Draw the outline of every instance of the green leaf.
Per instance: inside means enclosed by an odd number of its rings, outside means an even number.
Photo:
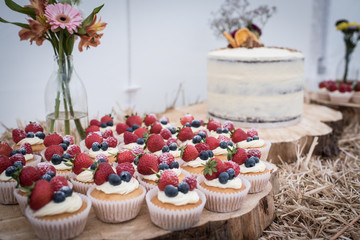
[[[34,19],[36,19],[36,15],[34,9],[27,7],[22,7],[13,1],[11,0],[5,0],[5,4],[12,10],[21,13],[26,14],[33,18]]]
[[[66,37],[64,49],[66,53],[66,55],[71,55],[73,50],[74,44],[75,38],[74,40],[74,35],[70,35]]]
[[[48,2],[48,6],[49,4],[53,4],[58,3],[54,0],[49,0]]]
[[[25,28],[30,30],[30,28],[28,24],[21,23],[15,22],[9,22],[0,17],[0,22],[5,23],[9,23],[20,27]]]
[[[104,5],[104,4],[94,9],[92,13],[82,22],[82,27],[78,29],[78,34],[82,35],[85,34],[86,34],[86,27],[91,24],[91,23],[93,19],[95,14],[97,14],[101,10]]]

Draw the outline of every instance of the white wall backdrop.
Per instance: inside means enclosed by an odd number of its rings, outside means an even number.
[[[215,0],[178,0],[174,1],[160,0],[131,0],[129,7],[130,21],[127,23],[127,2],[110,0],[98,1],[82,1],[80,8],[86,15],[96,6],[106,3],[100,14],[103,21],[108,23],[100,46],[80,53],[75,49],[73,54],[77,71],[87,88],[90,117],[109,113],[114,105],[119,104],[122,108],[133,107],[138,112],[161,112],[174,101],[174,97],[181,83],[184,89],[176,105],[189,104],[206,99],[206,58],[208,51],[228,45],[225,39],[216,39],[209,26],[210,12],[218,10],[223,1]],[[277,12],[269,21],[263,30],[262,41],[268,46],[282,46],[302,50],[306,58],[305,65],[305,76],[308,87],[313,88],[320,79],[334,77],[336,66],[343,54],[344,46],[341,33],[336,31],[334,25],[335,21],[341,18],[346,18],[352,21],[360,22],[358,11],[360,4],[359,0],[325,1],[321,4],[315,4],[316,1],[278,0],[271,1],[257,0],[251,2],[253,8],[261,4],[274,4],[277,8]],[[46,43],[39,47],[26,41],[19,42],[18,32],[20,28],[12,25],[0,23],[0,121],[9,127],[16,127],[16,119],[20,118],[25,121],[45,119],[43,98],[45,85],[52,70],[52,50],[50,44]],[[325,72],[320,75],[317,72],[318,49],[323,43],[313,37],[326,25]],[[24,22],[24,15],[11,12],[1,0],[0,5],[0,16],[10,21]],[[319,8],[328,5],[328,24],[316,24]],[[127,90],[132,87],[139,88],[130,98]],[[354,54],[354,61],[360,61],[359,46]],[[19,5],[27,5],[29,0],[16,0]],[[128,26],[131,32],[128,36]],[[0,126],[0,132],[5,130]],[[130,62],[128,57],[130,51]]]

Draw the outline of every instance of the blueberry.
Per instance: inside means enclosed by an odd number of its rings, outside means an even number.
[[[208,152],[206,151],[201,151],[199,156],[201,160],[208,160],[209,156]]]
[[[50,182],[52,178],[49,174],[45,173],[43,176],[42,175],[40,179],[42,180],[45,180],[49,182]]]
[[[16,168],[20,167],[21,169],[23,167],[23,163],[21,161],[18,161],[14,162],[13,166],[17,167]]]
[[[226,149],[228,145],[227,146],[227,142],[223,141],[221,142],[220,143],[220,148],[225,149]]]
[[[68,140],[63,140],[63,143],[67,145],[68,147],[70,145],[70,141]]]
[[[216,131],[216,133],[221,134],[223,132],[222,128],[217,128]]]
[[[71,188],[67,186],[63,186],[59,191],[60,191],[64,193],[66,197],[68,197],[72,195],[73,191]]]
[[[44,139],[45,138],[45,134],[43,132],[39,131],[34,135],[37,137],[41,139]]]
[[[253,139],[250,137],[249,137],[245,140],[248,142],[252,141]]]
[[[253,136],[253,140],[259,140],[259,137],[257,136]]]
[[[228,173],[229,177],[229,179],[233,179],[235,177],[235,173],[234,169],[230,168],[226,171]]]
[[[201,136],[197,135],[195,135],[192,140],[193,143],[195,144],[200,143],[202,139]]]
[[[249,157],[255,161],[255,163],[259,163],[259,158],[255,156],[253,156]]]
[[[169,150],[173,151],[177,150],[177,144],[175,143],[171,143],[169,147]]]
[[[172,163],[171,161],[169,168],[172,169],[176,168],[177,170],[179,167],[179,163],[177,161],[173,161]]]
[[[168,127],[167,129],[172,133],[170,134],[175,134],[176,133],[176,129],[173,127]]]
[[[65,161],[71,160],[71,155],[67,153],[64,153],[62,156],[62,160]]]
[[[222,133],[228,133],[230,131],[226,128],[225,127],[222,131]]]
[[[98,142],[94,142],[92,145],[92,147],[91,147],[93,151],[99,151],[100,149],[100,144]]]
[[[134,131],[139,128],[139,125],[135,124],[132,126],[132,128]]]
[[[10,156],[12,156],[18,153],[18,150],[12,150]]]
[[[6,169],[5,174],[7,177],[11,177],[11,175],[17,171],[17,167],[13,166],[10,166]]]
[[[222,172],[221,174],[220,172],[219,178],[219,182],[222,184],[226,184],[228,182],[229,178],[229,174],[226,172]]]
[[[139,158],[137,156],[133,161],[133,163],[137,166],[139,162]]]
[[[107,124],[103,122],[100,124],[101,129],[102,128],[106,128],[107,126]]]
[[[63,143],[58,144],[62,147],[64,151],[66,151],[68,147],[69,146],[64,143]]]
[[[21,148],[23,149],[19,149],[19,150],[22,155],[26,155],[27,154],[25,149]]]
[[[104,152],[105,151],[108,149],[108,143],[106,142],[102,142],[101,144],[101,148]]]
[[[188,193],[189,189],[189,187],[188,183],[184,182],[181,182],[178,186],[178,191],[184,193],[184,194]]]
[[[133,132],[133,128],[130,127],[126,129],[126,131],[131,132]]]
[[[166,196],[171,197],[176,197],[178,194],[178,188],[171,185],[167,185],[164,190]]]
[[[169,165],[167,163],[163,162],[159,164],[159,170],[164,170],[169,169]]]
[[[55,177],[56,173],[55,175],[55,172],[51,171],[49,171],[45,173],[51,176],[51,177]]]
[[[159,122],[163,125],[167,125],[168,121],[165,119],[163,119]]]
[[[108,126],[113,126],[113,121],[109,121],[105,124]]]
[[[200,121],[198,120],[193,120],[191,124],[191,126],[195,128],[199,128],[201,125]]]
[[[145,144],[145,140],[142,138],[138,138],[136,142],[137,144],[141,145]]]
[[[96,167],[95,164],[92,164],[90,167],[91,170],[95,170]]]
[[[191,125],[188,121],[185,125],[185,127],[191,127]]]
[[[55,165],[57,165],[61,163],[62,161],[61,155],[60,157],[58,154],[54,154],[51,158],[51,162]]]
[[[170,150],[169,146],[165,145],[162,147],[162,152],[165,153],[165,152],[169,152]]]
[[[108,180],[111,185],[116,186],[121,184],[121,180],[120,176],[119,176],[116,174],[111,174],[108,176]]]
[[[254,158],[250,158],[245,161],[245,166],[248,168],[254,167],[256,163],[256,162]]]
[[[214,155],[212,151],[213,150],[207,150],[209,157],[210,158],[214,157]]]
[[[101,158],[96,161],[100,164],[101,163],[106,163],[107,162],[106,159],[102,158]]]
[[[227,141],[227,145],[232,147],[233,146],[233,142],[229,141],[228,143]]]
[[[130,182],[131,178],[131,174],[129,172],[125,171],[123,171],[122,173],[121,171],[120,178],[121,180],[126,182]]]
[[[198,135],[203,139],[205,139],[207,136],[205,132],[201,131],[196,135]]]
[[[65,201],[66,196],[64,192],[60,191],[58,191],[54,193],[53,197],[53,201],[56,203],[60,203],[64,201]]]

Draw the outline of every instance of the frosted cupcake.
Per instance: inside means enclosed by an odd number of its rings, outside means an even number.
[[[117,141],[115,138],[111,137],[110,137],[101,142],[102,143],[97,142],[93,142],[88,154],[92,159],[95,159],[97,155],[102,154],[103,154],[109,158],[109,162],[111,163],[115,162],[116,158],[116,154],[120,151],[119,150],[117,147]]]
[[[330,100],[332,103],[336,103],[338,104],[345,103],[349,102],[353,94],[353,91],[350,85],[343,83],[341,83],[340,86],[334,85],[329,86],[329,88],[328,88],[330,92],[329,91]]]
[[[18,149],[24,143],[29,143],[32,147],[33,152],[39,152],[45,149],[44,140],[45,136],[44,131],[41,125],[35,122],[30,122],[27,126],[26,124],[25,130],[17,128],[12,131],[12,136],[15,143],[14,149]]]
[[[16,204],[17,202],[15,197],[13,193],[17,183],[11,176],[17,169],[17,166],[13,166],[13,161],[11,160],[6,156],[0,155],[0,204]]]
[[[259,158],[254,156],[249,158],[241,165],[240,166],[240,176],[244,178],[250,182],[251,186],[249,193],[256,193],[262,191],[266,186],[271,176],[270,170],[265,163],[265,162],[259,160]]]
[[[353,85],[353,89],[354,91],[353,95],[351,99],[351,102],[355,103],[360,104],[360,83],[359,81],[357,82]]]
[[[156,225],[164,229],[173,231],[182,230],[189,228],[196,224],[200,219],[206,200],[206,198],[203,193],[196,189],[196,179],[193,177],[186,177],[180,184],[178,178],[174,172],[166,169],[161,175],[158,184],[158,188],[155,188],[149,191],[146,196],[146,200],[150,215],[151,221]]]
[[[70,154],[68,153],[64,153],[64,152],[63,148],[59,145],[52,145],[48,147],[42,155],[45,160],[56,169],[56,174],[58,175],[65,176],[63,177],[67,178],[70,176],[72,168],[68,163],[72,158]]]
[[[213,156],[210,152],[212,151],[202,151],[201,153],[201,157],[197,149],[192,145],[188,145],[182,148],[182,153],[181,158],[183,162],[182,161],[181,167],[183,170],[196,177],[201,175],[204,169],[207,160]]]
[[[93,186],[94,186],[93,173],[95,169],[94,161],[85,153],[81,153],[77,155],[76,155],[75,159],[71,160],[70,162],[72,166],[71,168],[73,172],[69,175],[69,179],[72,184],[73,184],[74,190],[75,191],[81,193],[86,194],[88,189]]]

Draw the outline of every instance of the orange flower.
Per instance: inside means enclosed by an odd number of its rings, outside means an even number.
[[[86,34],[84,35],[80,35],[81,40],[80,41],[78,47],[80,52],[84,51],[83,50],[83,47],[86,47],[87,49],[91,46],[93,47],[97,47],[100,43],[100,38],[104,35],[102,34],[98,34],[99,31],[103,31],[105,28],[107,24],[108,23],[101,23],[101,17],[97,23],[96,24],[97,16],[98,15],[95,15],[91,24],[86,27]]]
[[[19,36],[21,41],[30,39],[30,41],[31,45],[34,40],[38,46],[41,46],[43,42],[45,39],[43,36],[44,32],[47,31],[47,28],[41,24],[41,23],[36,20],[26,20],[29,22],[30,30],[29,29],[21,28],[23,29],[19,31]]]
[[[94,35],[98,33],[96,32],[102,31],[104,30],[107,24],[108,23],[101,23],[101,17],[98,22],[99,23],[96,23],[97,15],[95,15],[91,24],[86,27],[86,31],[89,36],[93,36]]]
[[[35,10],[35,13],[37,16],[44,15],[45,9],[45,2],[47,1],[41,0],[29,0],[31,4],[32,5],[28,5],[24,6],[27,7],[31,8]]]

